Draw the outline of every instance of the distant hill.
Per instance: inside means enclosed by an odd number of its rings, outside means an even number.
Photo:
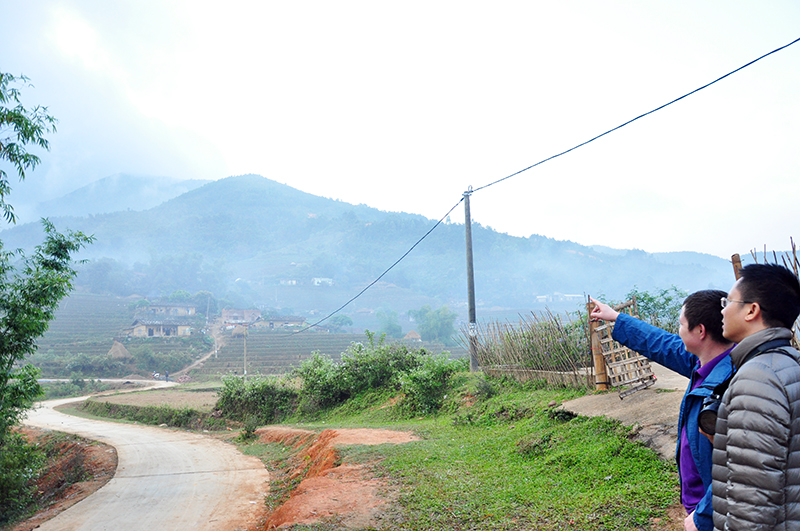
[[[40,203],[35,207],[35,217],[86,216],[128,210],[142,211],[151,208],[209,182],[205,180],[181,180],[169,177],[120,174],[109,176],[82,187],[60,198]]]
[[[316,196],[253,174],[212,181],[144,211],[125,210],[111,213],[54,218],[57,228],[79,230],[98,238],[80,257],[88,259],[77,282],[82,290],[123,295],[159,295],[181,289],[193,292],[203,290],[247,304],[289,309],[305,315],[323,315],[341,305],[381,275],[436,223],[414,214],[388,212]],[[634,286],[644,290],[674,286],[690,291],[712,287],[727,290],[734,278],[727,260],[698,253],[647,253],[637,250],[608,250],[535,235],[525,238],[514,237],[474,224],[473,231],[476,297],[481,311],[510,317],[537,307],[574,308],[588,293],[618,300]],[[359,312],[372,315],[378,308],[402,313],[426,304],[445,305],[464,313],[466,294],[464,224],[442,224],[347,310],[358,321]],[[4,248],[30,248],[42,239],[39,224],[25,224],[2,232]]]

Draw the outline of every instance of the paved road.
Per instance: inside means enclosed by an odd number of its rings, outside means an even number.
[[[118,467],[114,478],[97,492],[42,525],[39,529],[43,531],[99,530],[118,531],[190,529],[195,530],[227,530],[244,529],[255,522],[263,505],[269,482],[268,472],[258,458],[245,456],[229,444],[198,434],[166,429],[85,419],[60,413],[52,407],[79,399],[50,400],[30,412],[24,424],[77,434],[115,446],[118,454]]]

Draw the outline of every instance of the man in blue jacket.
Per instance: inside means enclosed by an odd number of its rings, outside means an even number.
[[[595,307],[591,313],[592,320],[616,321],[612,334],[614,340],[650,359],[690,379],[689,385],[682,401],[678,424],[679,436],[676,453],[680,479],[681,499],[688,515],[684,522],[685,531],[713,531],[711,479],[713,445],[698,429],[698,416],[705,398],[711,394],[716,386],[726,380],[731,373],[730,352],[734,345],[722,336],[722,317],[720,313],[720,300],[727,293],[717,290],[704,290],[692,294],[686,298],[681,309],[679,334],[675,335],[618,311],[592,298]]]

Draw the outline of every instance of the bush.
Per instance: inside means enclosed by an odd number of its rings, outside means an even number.
[[[44,461],[44,453],[34,446],[30,445],[22,435],[17,433],[10,433],[0,441],[0,526],[13,521],[23,513],[33,500],[35,492],[35,485],[33,481]]]
[[[298,397],[298,393],[291,381],[283,377],[252,377],[247,380],[243,377],[235,376],[230,376],[223,379],[223,387],[218,393],[219,397],[215,409],[220,411],[228,418],[241,421],[246,421],[252,417],[266,423],[279,422],[293,413]]]
[[[411,371],[400,378],[401,387],[405,396],[401,407],[411,414],[430,414],[436,412],[441,407],[449,387],[450,378],[454,373],[468,369],[468,359],[451,360],[444,354],[425,358],[422,366]]]
[[[224,422],[209,415],[190,408],[175,409],[167,406],[139,406],[119,404],[92,399],[85,401],[80,408],[94,415],[110,418],[119,418],[152,425],[166,424],[167,426],[190,429],[220,429],[224,428]]]
[[[407,346],[400,344],[388,345],[384,344],[385,336],[381,337],[377,345],[374,341],[374,333],[366,332],[369,341],[367,347],[361,343],[353,343],[342,356],[342,360],[339,370],[343,386],[347,389],[349,396],[354,396],[366,390],[374,390],[386,387],[399,387],[399,377],[421,367],[423,358],[428,354],[422,349],[415,351],[410,351]]]
[[[342,356],[342,362],[336,363],[328,356],[315,352],[288,376],[255,377],[248,380],[235,376],[225,377],[216,407],[225,417],[245,422],[251,415],[266,423],[278,422],[297,412],[308,414],[339,405],[350,399],[372,392],[388,390],[394,392],[402,390],[407,394],[406,404],[409,410],[423,415],[440,409],[452,373],[467,368],[467,360],[451,361],[446,353],[432,358],[422,349],[414,351],[401,344],[385,345],[383,336],[376,344],[373,334],[367,332],[368,344],[353,343]]]
[[[328,356],[315,352],[310,358],[302,362],[300,367],[294,370],[293,374],[301,379],[302,387],[300,394],[302,409],[311,411],[318,407],[325,408],[338,404],[350,397],[350,393],[340,375],[339,366]]]

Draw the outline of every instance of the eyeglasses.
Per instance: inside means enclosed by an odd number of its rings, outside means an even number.
[[[720,298],[721,306],[723,309],[727,307],[730,303],[746,303],[744,304],[752,303],[752,301],[751,301],[730,300],[725,297]]]

